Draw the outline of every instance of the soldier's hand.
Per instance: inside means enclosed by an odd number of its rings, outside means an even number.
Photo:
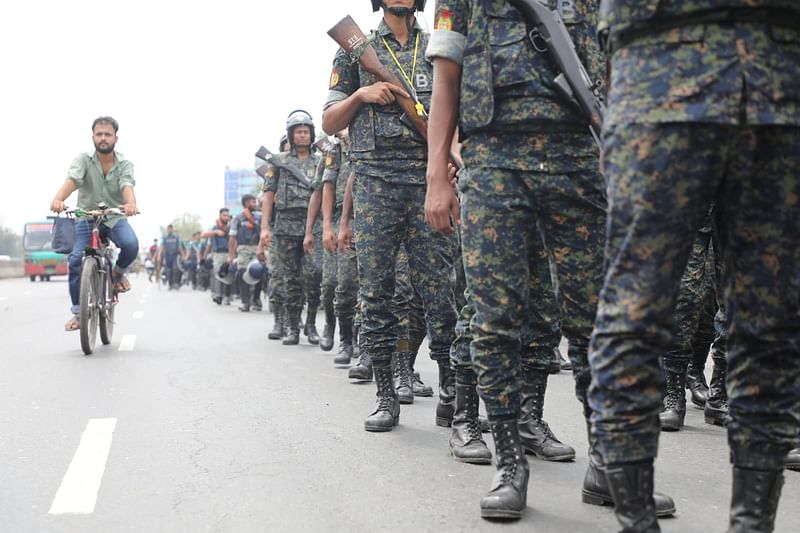
[[[256,255],[257,257],[262,263],[266,263],[267,261],[265,250],[264,246],[260,243],[257,247]]]
[[[303,247],[306,254],[309,255],[313,254],[314,250],[314,239],[313,234],[306,234],[303,243]]]
[[[335,234],[332,229],[328,227],[323,229],[323,246],[325,250],[332,254],[336,252],[337,243],[337,239]]]
[[[350,228],[349,224],[341,224],[338,235],[338,241],[339,251],[346,252],[350,250],[352,245],[352,232]]]
[[[261,231],[260,240],[259,244],[265,248],[269,248],[271,244],[272,239],[272,235],[270,229],[265,229]]]
[[[232,265],[234,257],[229,256],[226,258],[226,262],[229,266]]]
[[[65,206],[64,201],[56,199],[55,199],[51,201],[50,208],[52,212],[59,213],[65,210]]]
[[[454,229],[454,225],[460,224],[460,210],[458,200],[451,182],[452,177],[448,176],[446,180],[434,178],[428,179],[428,186],[425,199],[424,210],[426,223],[435,231],[447,234],[453,233]]]
[[[370,104],[387,105],[392,103],[396,100],[396,95],[400,95],[407,98],[409,97],[408,93],[402,88],[396,85],[386,82],[378,82],[372,85],[362,87],[357,91],[361,102]]]

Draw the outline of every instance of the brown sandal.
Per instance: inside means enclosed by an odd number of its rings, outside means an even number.
[[[80,329],[80,322],[79,315],[74,314],[69,321],[66,322],[64,327],[65,331],[75,331]]]
[[[131,290],[131,284],[127,278],[124,274],[120,274],[116,279],[114,286],[114,290],[118,293],[123,293],[127,292]]]

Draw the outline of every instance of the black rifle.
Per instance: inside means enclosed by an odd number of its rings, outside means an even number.
[[[312,188],[312,184],[303,171],[294,165],[287,163],[280,158],[276,156],[263,146],[261,146],[255,154],[256,157],[272,165],[277,168],[281,168],[286,170],[292,174],[298,181],[302,187],[311,190]],[[266,173],[266,169],[263,165],[255,171],[265,180]],[[259,172],[259,170],[263,172],[263,174]]]
[[[560,94],[576,105],[588,121],[590,130],[599,147],[600,137],[605,109],[605,105],[599,93],[601,84],[592,82],[589,77],[577,54],[572,40],[558,11],[551,10],[548,5],[540,0],[508,0],[510,4],[518,9],[531,27],[529,38],[535,50],[540,53],[546,53],[560,72],[553,80]]]

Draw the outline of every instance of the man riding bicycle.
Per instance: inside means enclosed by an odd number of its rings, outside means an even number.
[[[97,209],[99,205],[118,206],[125,215],[110,215],[100,226],[101,237],[109,239],[121,250],[113,270],[114,288],[116,292],[128,292],[131,287],[125,273],[138,254],[138,239],[125,217],[135,215],[137,211],[134,189],[135,183],[132,163],[114,150],[117,139],[118,124],[115,119],[106,116],[95,119],[92,125],[92,137],[95,153],[81,153],[71,164],[66,180],[51,202],[51,210],[57,213],[64,211],[64,202],[74,191],[78,190],[78,207],[87,210]],[[68,258],[69,268],[69,287],[72,316],[65,325],[65,331],[79,330],[79,298],[81,263],[84,250],[91,242],[92,222],[85,219],[77,221],[74,247]]]

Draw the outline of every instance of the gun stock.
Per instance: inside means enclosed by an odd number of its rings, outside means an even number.
[[[377,80],[390,83],[399,87],[405,87],[409,97],[396,93],[396,101],[408,119],[420,135],[427,141],[427,123],[424,116],[419,115],[416,105],[419,101],[414,90],[407,83],[403,83],[397,75],[380,61],[374,48],[362,31],[349,14],[328,31],[328,35],[346,52],[358,60],[363,69],[374,76]]]
[[[257,151],[254,156],[264,161],[268,161],[273,155],[268,149],[263,146],[261,146]]]
[[[266,174],[269,167],[269,165],[268,164],[264,164],[260,166],[259,166],[255,171],[257,175],[263,179],[266,179]]]

